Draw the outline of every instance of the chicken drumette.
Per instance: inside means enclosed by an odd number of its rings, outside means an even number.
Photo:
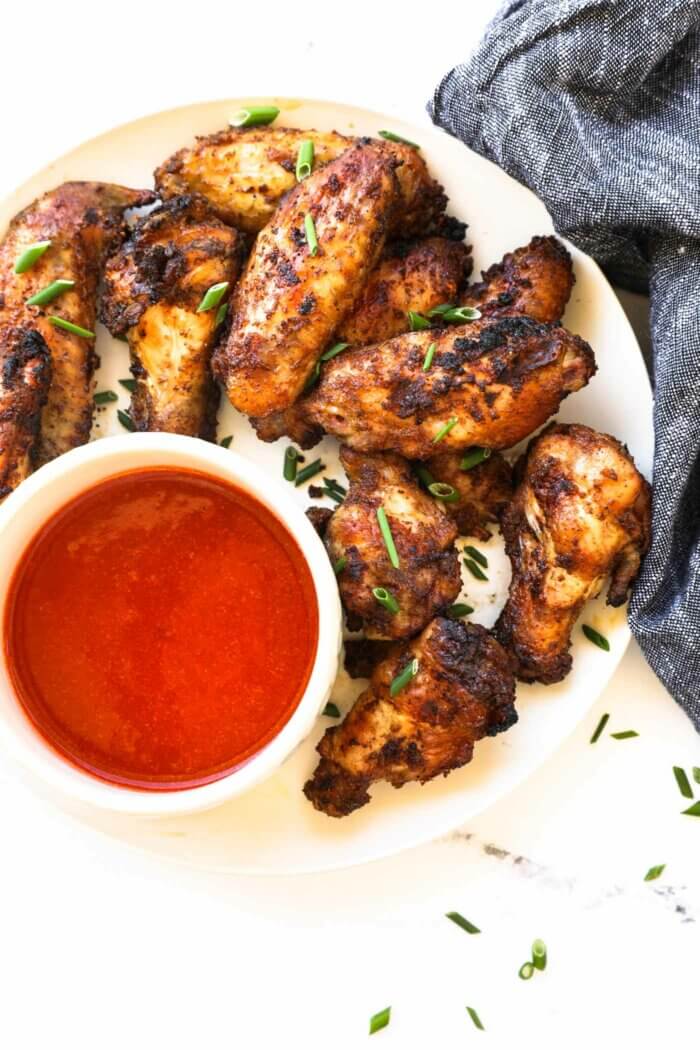
[[[536,236],[526,245],[506,254],[501,261],[482,273],[482,281],[470,286],[460,298],[460,304],[480,309],[482,316],[528,316],[538,321],[548,323],[558,322],[562,317],[575,280],[570,254],[562,243],[553,236]]]

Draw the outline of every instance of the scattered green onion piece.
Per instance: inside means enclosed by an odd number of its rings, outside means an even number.
[[[429,489],[431,485],[435,484],[435,478],[427,468],[422,463],[414,463],[414,471],[416,475],[426,488]]]
[[[428,486],[431,495],[435,498],[444,502],[456,502],[459,498],[459,494],[456,489],[447,483],[439,482],[434,482]]]
[[[325,476],[323,480],[326,486],[336,492],[344,498],[347,494],[347,488],[333,479]]]
[[[278,107],[272,106],[252,106],[238,110],[229,122],[231,127],[247,127],[265,125],[272,123],[277,117],[280,111]]]
[[[460,470],[467,471],[472,469],[487,459],[491,456],[491,449],[478,447],[474,447],[465,454],[460,463]]]
[[[444,303],[432,308],[426,312],[426,316],[430,318],[435,317],[441,317],[449,311],[455,308],[455,303]]]
[[[314,156],[314,145],[313,141],[309,139],[301,142],[299,147],[296,165],[296,178],[299,183],[310,175],[312,171]]]
[[[483,553],[473,546],[468,545],[463,548],[463,553],[468,555],[475,561],[484,568],[488,568],[488,558]]]
[[[31,269],[51,245],[51,240],[45,240],[33,244],[22,253],[18,258],[15,264],[14,271],[17,274],[22,274]]]
[[[524,980],[529,980],[533,975],[535,971],[535,965],[530,961],[526,961],[528,962],[523,963],[518,972],[519,977]]]
[[[481,567],[471,558],[464,558],[464,564],[475,579],[482,581],[488,581],[488,576],[483,571]]]
[[[478,934],[482,931],[458,912],[452,912],[446,913],[446,917],[466,932],[470,934]]]
[[[399,135],[398,134],[388,130],[379,130],[378,132],[379,136],[386,140],[407,145],[419,150],[421,149],[420,145]]]
[[[313,216],[309,213],[306,213],[304,220],[305,233],[310,255],[315,256],[318,252],[318,240]]]
[[[393,697],[403,690],[418,673],[419,665],[419,660],[414,657],[392,681],[390,687],[390,695]]]
[[[681,767],[674,766],[673,771],[679,790],[682,796],[689,799],[694,799],[694,794],[685,770]]]
[[[447,617],[451,619],[459,619],[470,614],[475,611],[472,607],[465,603],[455,603],[446,610]]]
[[[599,722],[590,740],[590,744],[595,744],[600,737],[610,717],[609,713],[604,713],[601,717]]]
[[[458,417],[453,417],[446,423],[445,423],[432,440],[433,445],[438,443],[458,424]]]
[[[389,557],[391,563],[394,568],[398,569],[400,564],[398,554],[388,520],[384,507],[379,507],[376,512],[379,526]]]
[[[535,968],[541,971],[545,970],[547,963],[547,951],[545,943],[540,939],[536,939],[532,945],[532,962]]]
[[[664,864],[651,866],[644,878],[644,881],[653,881],[659,878],[665,869],[666,865]]]
[[[290,445],[285,451],[283,465],[283,475],[284,479],[291,482],[296,480],[297,475],[297,466],[299,455],[298,450]]]
[[[217,329],[224,321],[227,315],[229,307],[227,303],[222,303],[218,308],[215,320],[215,329]]]
[[[131,415],[126,411],[118,409],[117,414],[119,421],[124,428],[132,432],[135,431],[136,427]]]
[[[683,815],[689,815],[693,816],[700,817],[700,801],[697,801],[690,807],[682,812]]]
[[[443,312],[441,316],[444,321],[450,323],[463,323],[481,318],[481,312],[475,308],[465,306],[463,307],[456,307]]]
[[[95,405],[103,405],[109,403],[118,401],[118,396],[113,390],[105,390],[103,391],[99,391],[95,393],[93,398]]]
[[[123,342],[128,344],[128,338],[126,334],[119,334],[115,335],[112,336],[115,340]]]
[[[313,369],[309,376],[303,389],[303,393],[305,393],[312,389],[319,380],[321,367],[319,359],[315,364]]]
[[[126,378],[124,379],[118,379],[119,384],[129,392],[132,393],[136,390],[136,379]]]
[[[393,615],[399,613],[399,604],[395,596],[385,588],[381,587],[374,587],[372,593],[377,602],[385,608]]]
[[[334,489],[324,486],[323,489],[323,495],[328,498],[329,498],[339,505],[343,502],[344,498],[341,494]]]
[[[695,783],[700,784],[700,767],[692,767],[692,776]]]
[[[83,338],[90,339],[96,339],[95,333],[55,315],[50,315],[48,319],[53,326]]]
[[[369,1029],[369,1035],[373,1034],[389,1025],[391,1014],[391,1008],[390,1006],[375,1014],[370,1018]]]
[[[407,313],[407,319],[410,327],[410,331],[417,331],[429,329],[432,326],[429,320],[419,313],[409,310]]]
[[[482,1031],[486,1031],[476,1011],[471,1006],[466,1006],[466,1009],[475,1027]]]
[[[346,566],[348,560],[346,556],[342,556],[333,564],[333,569],[336,576],[342,572]]]
[[[334,702],[328,702],[323,709],[322,714],[327,717],[340,718],[340,710]]]
[[[295,486],[299,486],[317,474],[325,468],[325,466],[319,458],[297,473],[295,479]]]
[[[327,362],[349,347],[351,345],[346,342],[338,342],[328,350],[321,355],[320,360],[323,362]]]
[[[233,439],[233,435],[228,435],[222,439],[220,443],[221,447],[229,449]]]
[[[74,287],[76,281],[65,279],[59,279],[54,281],[44,288],[26,300],[26,305],[31,305],[42,306],[48,304],[66,291]]]
[[[595,629],[587,624],[582,624],[582,631],[587,639],[601,649],[608,652],[610,651],[610,645],[608,639]]]
[[[223,281],[210,286],[204,295],[196,310],[197,313],[210,311],[219,306],[222,299],[229,287],[229,281]]]
[[[426,353],[423,364],[422,368],[425,373],[430,369],[436,349],[436,343],[434,342],[430,344],[430,345]]]
[[[610,734],[612,738],[619,740],[629,739],[640,736],[638,732],[633,730],[627,730],[625,731],[621,731]]]

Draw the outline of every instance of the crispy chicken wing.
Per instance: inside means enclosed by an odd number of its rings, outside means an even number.
[[[502,260],[482,273],[482,281],[470,286],[460,300],[461,304],[478,308],[484,316],[508,316],[523,315],[545,323],[557,323],[563,314],[575,281],[570,254],[562,243],[554,236],[534,236],[529,243],[504,256]]]
[[[154,193],[107,184],[88,182],[67,182],[37,199],[13,219],[0,248],[0,326],[35,328],[43,337],[51,356],[51,384],[42,413],[36,460],[40,464],[88,440],[93,415],[93,378],[96,361],[92,340],[55,327],[48,319],[53,314],[90,331],[94,331],[98,280],[102,259],[123,233],[123,211],[151,202]],[[26,300],[58,279],[75,281],[74,286],[44,306],[28,306]],[[31,245],[44,240],[51,240],[50,248],[23,274],[14,273],[15,260]]]
[[[337,576],[342,601],[348,612],[361,619],[366,637],[392,639],[411,637],[422,629],[440,609],[454,601],[461,588],[459,561],[454,542],[457,537],[457,529],[440,504],[422,491],[414,480],[408,464],[398,456],[389,454],[365,455],[343,447],[339,456],[350,481],[348,494],[331,518],[326,530],[326,543],[332,562],[346,557],[346,566]],[[383,506],[398,553],[399,568],[393,567],[378,523],[377,510]],[[373,588],[385,588],[398,604],[398,611],[392,612],[379,603],[373,594]]]
[[[210,373],[210,359],[217,332],[217,308],[198,313],[198,308],[208,288],[221,282],[235,283],[241,265],[242,246],[240,234],[215,218],[204,198],[190,195],[171,199],[137,223],[127,241],[107,263],[100,317],[115,337],[127,334],[136,384],[131,403],[131,414],[138,431],[168,431],[213,440],[215,436],[219,392]]]
[[[499,521],[513,494],[512,470],[507,460],[498,452],[468,470],[462,469],[461,465],[464,460],[464,454],[460,452],[446,452],[433,457],[425,465],[435,481],[452,485],[459,498],[444,503],[445,510],[456,522],[460,535],[477,537],[486,540],[490,539],[489,523]]]
[[[195,191],[206,197],[220,218],[249,233],[257,233],[268,223],[281,199],[296,186],[296,162],[300,144],[308,139],[314,142],[314,172],[337,159],[358,140],[332,132],[266,126],[240,129],[227,129],[212,135],[198,138],[195,146],[182,149],[165,161],[155,172],[155,185],[164,199]],[[447,202],[442,187],[430,177],[424,161],[417,150],[399,143],[372,141],[399,165],[397,171],[403,206],[391,217],[398,231],[404,236],[418,234],[439,225]]]
[[[235,407],[248,415],[263,416],[289,407],[301,393],[322,352],[356,298],[383,250],[388,220],[398,203],[394,162],[380,147],[357,145],[298,185],[282,202],[268,226],[261,231],[233,299],[231,329],[226,343],[218,348],[214,356],[214,370]],[[317,254],[313,254],[305,235],[305,218],[312,217],[318,242]]]
[[[305,399],[304,411],[308,418],[355,449],[364,450],[393,450],[409,458],[428,459],[435,453],[477,445],[495,449],[510,448],[546,421],[557,409],[563,397],[584,386],[595,372],[593,352],[587,343],[559,326],[542,324],[527,318],[516,317],[493,320],[487,318],[455,328],[414,332],[375,346],[346,351],[325,364],[318,387]],[[429,370],[424,370],[425,354],[433,341],[437,345]]]
[[[368,788],[375,781],[386,780],[397,788],[410,781],[425,782],[470,762],[475,742],[506,730],[517,721],[514,678],[511,657],[483,627],[438,617],[413,641],[392,646],[388,656],[374,669],[368,690],[362,693],[342,723],[327,730],[317,748],[322,758],[303,791],[315,808],[337,818],[348,814],[369,802]],[[392,698],[390,690],[392,681],[413,659],[418,661],[417,673],[405,687]]]
[[[561,680],[571,668],[570,632],[586,600],[597,595],[609,575],[611,579],[607,602],[615,606],[622,604],[638,572],[650,539],[650,487],[636,468],[626,448],[614,438],[580,425],[553,424],[530,444],[523,466],[523,476],[512,503],[503,516],[502,527],[513,571],[509,597],[496,627],[498,638],[516,655],[521,678],[549,683]]]
[[[48,395],[50,379],[50,355],[43,338],[35,329],[5,326],[0,328],[0,499],[4,498],[31,472],[42,410]]]

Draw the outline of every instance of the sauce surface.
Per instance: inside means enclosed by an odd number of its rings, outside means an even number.
[[[136,470],[104,481],[65,505],[33,538],[15,573],[5,610],[5,648],[15,690],[30,719],[56,750],[102,779],[140,788],[164,789],[198,785],[220,778],[260,750],[289,719],[302,696],[314,662],[318,633],[318,613],[312,578],[301,551],[279,520],[248,493],[208,475],[177,469]]]

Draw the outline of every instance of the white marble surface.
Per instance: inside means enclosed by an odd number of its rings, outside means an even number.
[[[489,1045],[575,1046],[622,1037],[644,1046],[681,1037],[688,1046],[696,1037],[700,821],[684,817],[671,766],[700,764],[699,738],[632,647],[589,719],[520,790],[446,840],[371,866],[322,876],[270,879],[224,877],[170,866],[131,852],[68,821],[0,768],[0,990],[0,1040],[11,1049],[238,1046],[358,1047],[366,1044],[368,1016],[391,1003],[392,1023],[375,1044],[395,1047]],[[0,194],[82,139],[143,113],[189,101],[240,94],[315,95],[354,101],[421,122],[424,103],[441,73],[468,52],[495,5],[435,2],[419,15],[393,5],[354,3],[349,14],[337,5],[311,3],[255,8],[212,3],[198,9],[123,1],[108,14],[93,4],[37,2],[4,10],[0,89],[5,100]],[[527,984],[516,973],[536,935],[549,943],[550,967]],[[635,728],[640,737],[619,742],[605,736],[592,748],[587,740],[604,710],[617,728]],[[460,910],[484,931],[471,938],[442,917],[447,910]],[[476,1006],[488,1031],[476,1032],[463,1007]],[[643,883],[648,867],[668,864],[659,882]]]

